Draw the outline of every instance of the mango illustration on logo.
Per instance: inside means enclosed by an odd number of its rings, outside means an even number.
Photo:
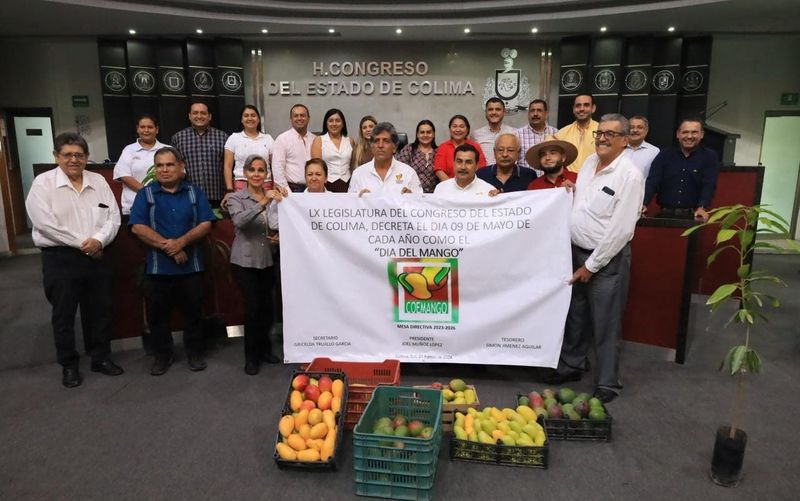
[[[458,323],[458,258],[394,258],[388,263],[389,281],[393,289],[395,321],[424,322],[437,322]]]

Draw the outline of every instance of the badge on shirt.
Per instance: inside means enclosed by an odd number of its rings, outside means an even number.
[[[396,184],[402,184],[403,182],[403,175],[402,173],[398,173],[397,175],[396,173],[395,180]]]

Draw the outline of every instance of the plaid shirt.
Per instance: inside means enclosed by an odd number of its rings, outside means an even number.
[[[516,135],[518,136],[520,143],[520,150],[517,165],[524,167],[530,168],[525,159],[525,155],[529,149],[539,143],[543,142],[547,136],[554,136],[558,131],[558,129],[552,126],[546,124],[544,131],[541,133],[537,133],[529,124],[516,130]]]
[[[416,171],[423,189],[424,193],[432,193],[437,184],[438,180],[434,172],[434,160],[436,148],[427,156],[418,150],[413,150],[411,143],[402,148],[396,156],[398,161],[408,164]]]
[[[224,146],[228,136],[225,132],[209,126],[204,134],[199,135],[193,127],[189,127],[174,134],[170,142],[181,154],[186,164],[187,180],[202,189],[210,201],[219,201],[224,197],[225,189],[223,174],[223,164]]]

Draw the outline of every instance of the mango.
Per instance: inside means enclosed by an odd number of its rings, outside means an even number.
[[[457,397],[453,399],[451,403],[459,405],[463,405],[467,403],[464,397]]]
[[[490,435],[485,432],[482,431],[478,433],[478,440],[480,443],[489,444],[493,444],[496,442],[495,441]]]
[[[286,415],[281,418],[279,425],[279,431],[282,437],[287,437],[295,431],[295,418],[290,415]]]
[[[328,425],[324,423],[320,422],[312,427],[310,433],[310,438],[314,439],[318,439],[323,438],[327,435],[328,431]]]
[[[458,426],[454,427],[454,434],[457,439],[462,440],[468,440],[468,435],[464,429]]]
[[[308,422],[312,427],[322,421],[322,410],[318,409],[313,409],[309,411]]]
[[[326,391],[321,393],[318,399],[317,404],[318,408],[324,410],[330,409],[332,404],[332,400],[333,396],[331,392]]]
[[[477,433],[473,431],[474,432],[469,433],[468,436],[469,441],[476,442],[478,442],[478,438]]]
[[[522,431],[523,424],[515,420],[508,423],[509,426],[512,431],[518,432],[518,433]]]
[[[335,413],[340,412],[341,410],[341,397],[337,396],[334,396],[331,401],[331,410]]]
[[[467,410],[467,414],[473,416],[473,417],[477,415],[478,413],[478,411],[474,408],[468,408]]]
[[[432,297],[431,293],[428,289],[428,284],[426,279],[422,274],[414,272],[415,273],[403,273],[397,277],[400,284],[410,295],[418,299],[428,299]]]
[[[528,436],[533,440],[537,435],[539,433],[539,429],[538,429],[534,426],[530,424],[523,427],[523,428],[522,432]]]
[[[307,449],[306,442],[303,437],[298,434],[292,434],[287,437],[287,443],[290,447],[296,451],[302,451]]]
[[[315,449],[304,449],[306,450],[298,451],[297,456],[297,460],[302,461],[308,462],[312,462],[319,461],[321,456],[319,451]]]
[[[563,403],[570,403],[576,398],[576,393],[571,388],[564,387],[559,390],[558,395],[558,399]]]
[[[333,397],[337,397],[341,398],[343,396],[344,386],[343,380],[337,379],[332,382],[331,392],[333,395]]]
[[[505,416],[508,420],[513,420],[513,416],[517,414],[515,410],[510,408],[503,408],[502,411]]]
[[[516,438],[516,445],[519,446],[534,446],[534,442],[531,438],[524,434],[521,434],[517,440]]]
[[[467,388],[466,383],[461,379],[455,378],[457,379],[452,379],[449,384],[450,389],[454,392],[460,391],[464,392]]]
[[[282,443],[276,443],[276,450],[280,458],[286,460],[290,460],[292,461],[297,460],[297,455],[296,451],[286,444]]]
[[[320,450],[320,457],[321,461],[327,461],[333,456],[335,447],[335,443],[336,435],[335,430],[330,430],[327,435]]]
[[[336,425],[334,412],[329,409],[323,411],[323,422],[327,425],[329,430],[335,429]]]
[[[312,448],[318,450],[320,450],[323,441],[320,439],[315,439],[310,438],[306,439],[306,445],[308,449]]]
[[[446,283],[446,279],[450,271],[449,267],[428,266],[423,268],[422,274],[426,281],[428,290],[433,291],[442,288]]]
[[[509,432],[508,432],[507,436],[511,436],[516,441],[520,437],[520,433],[516,431],[512,430]]]
[[[500,410],[492,406],[491,411],[491,415],[497,423],[505,421],[508,419],[506,415]]]
[[[298,412],[301,408],[304,399],[302,394],[300,391],[294,390],[290,395],[290,407],[294,412]]]
[[[588,419],[598,421],[607,419],[607,416],[603,408],[592,407],[588,414]]]
[[[467,434],[468,434],[474,431],[474,423],[475,419],[474,415],[470,414],[469,414],[465,417],[464,424],[464,429]],[[470,409],[473,410],[475,409]]]
[[[502,441],[503,445],[510,446],[514,446],[516,445],[516,441],[514,437],[508,434],[505,435],[499,438]]]
[[[520,415],[527,421],[536,420],[537,416],[533,409],[527,406],[521,405],[517,407],[516,412]]]
[[[495,424],[492,420],[488,419],[481,419],[480,422],[480,426],[481,430],[489,434],[496,430],[497,428]]]
[[[303,423],[298,430],[298,434],[304,439],[306,439],[310,438],[310,433],[311,427],[312,426],[307,423]]]
[[[396,427],[394,431],[394,435],[400,437],[404,437],[408,436],[408,427],[405,425],[401,425],[397,427]]]
[[[464,398],[467,404],[473,404],[477,402],[477,398],[475,390],[471,389],[472,388],[467,388],[464,392]]]
[[[294,421],[295,430],[299,431],[301,426],[308,423],[308,417],[309,411],[305,409],[301,409],[297,414]]]
[[[497,429],[493,431],[492,431],[491,435],[492,437],[495,441],[503,437],[506,434],[501,430]]]
[[[535,438],[534,439],[534,445],[538,446],[542,446],[545,442],[546,436],[544,432],[540,432],[542,433],[537,434]]]
[[[500,430],[504,432],[505,433],[509,433],[507,432],[511,431],[510,424],[507,420],[498,424],[498,430]]]
[[[442,392],[442,396],[446,402],[449,402],[455,399],[455,394],[452,390],[448,389],[443,389]]]

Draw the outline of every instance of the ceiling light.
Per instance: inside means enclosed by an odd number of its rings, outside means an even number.
[[[199,34],[203,34],[203,30],[199,28],[197,30],[196,28],[196,33]]]
[[[471,31],[471,29],[469,28],[464,28],[464,32],[465,34],[469,34]]]
[[[606,26],[603,26],[600,28],[600,32],[605,32],[607,31],[607,27]]]
[[[675,27],[673,26],[669,26],[671,27],[668,27],[667,31],[669,32],[673,32],[675,31]]]
[[[328,31],[328,33],[332,33],[331,34],[335,33],[335,29],[333,28],[329,28]]]
[[[398,34],[399,35],[403,33],[403,30],[401,28],[397,28],[395,31],[397,35]]]
[[[269,32],[268,29],[264,28],[260,31],[264,34],[267,34]]]
[[[131,35],[136,35],[136,30],[134,29],[129,29],[128,32]]]
[[[538,33],[538,28],[535,27],[531,29],[531,33],[536,34],[534,33]]]

